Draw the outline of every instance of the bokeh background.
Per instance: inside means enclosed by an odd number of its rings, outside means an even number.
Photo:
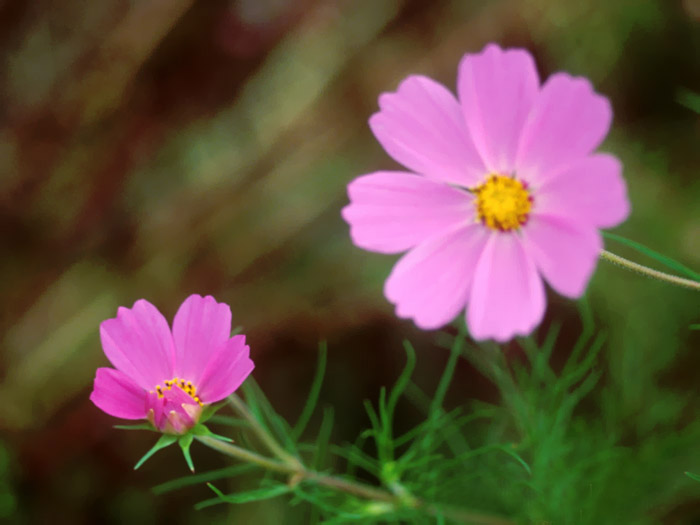
[[[430,75],[454,90],[458,59],[492,41],[527,48],[535,55],[542,78],[559,69],[586,76],[613,102],[614,126],[603,147],[623,159],[633,215],[615,232],[653,247],[697,270],[700,263],[700,8],[699,0],[473,0],[29,0],[0,2],[0,518],[13,523],[285,523],[285,501],[193,511],[191,505],[212,495],[205,486],[156,497],[149,488],[188,472],[177,450],[165,450],[135,473],[132,465],[155,441],[152,433],[113,431],[114,420],[98,411],[88,400],[95,368],[106,364],[98,338],[98,324],[138,298],[147,298],[170,318],[189,293],[211,294],[232,306],[235,324],[243,326],[257,364],[254,375],[277,409],[292,421],[302,409],[321,339],[329,341],[328,377],[321,400],[336,409],[335,441],[351,440],[367,423],[361,399],[376,399],[380,386],[393,382],[403,362],[402,339],[410,339],[418,349],[419,381],[430,389],[445,362],[446,352],[408,322],[397,320],[382,294],[382,283],[396,258],[367,253],[353,247],[339,212],[346,202],[345,185],[356,175],[393,166],[366,126],[380,92],[392,90],[409,72]],[[616,418],[631,443],[675,431],[700,415],[700,338],[687,327],[700,321],[698,294],[653,282],[601,262],[588,292],[597,325],[608,333],[600,364],[604,371],[601,417]],[[562,362],[581,328],[575,304],[552,295],[543,330],[554,321],[564,323],[554,360]],[[495,399],[494,387],[463,362],[448,400],[455,406],[472,399]],[[659,508],[656,517],[664,523],[696,523],[700,513],[700,483],[672,505]],[[219,465],[219,458],[195,445],[194,460],[203,469]],[[647,263],[642,257],[609,242],[607,248]],[[683,471],[662,474],[660,486]]]

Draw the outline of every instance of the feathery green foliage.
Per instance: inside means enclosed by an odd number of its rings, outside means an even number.
[[[244,436],[257,426],[270,434],[302,470],[287,469],[288,475],[268,472],[246,489],[237,480],[230,495],[211,483],[237,479],[258,469],[259,465],[242,464],[163,484],[153,490],[159,494],[206,481],[216,495],[198,504],[198,510],[223,502],[236,505],[286,497],[291,522],[308,523],[618,523],[655,523],[663,520],[663,512],[697,492],[697,476],[685,471],[699,468],[697,446],[700,441],[700,423],[676,421],[677,432],[653,436],[632,436],[624,421],[592,416],[604,412],[609,398],[603,385],[607,363],[600,356],[606,344],[605,334],[597,331],[586,299],[580,302],[582,333],[570,349],[559,344],[562,325],[553,324],[541,340],[530,336],[504,348],[492,343],[478,344],[468,340],[463,322],[455,332],[439,334],[449,352],[447,363],[433,395],[426,394],[411,380],[419,357],[411,344],[405,342],[406,364],[391,388],[382,387],[376,404],[366,400],[364,406],[370,426],[352,443],[332,445],[333,410],[325,406],[314,440],[301,440],[318,402],[327,358],[325,344],[320,347],[317,371],[296,427],[291,427],[277,414],[254,381],[245,384],[246,403],[254,422],[215,415],[210,422],[226,425]],[[500,404],[474,400],[470,406],[447,408],[444,404],[455,370],[464,358],[499,388]],[[398,434],[393,425],[397,406],[409,402],[425,414],[424,421]],[[568,352],[566,362],[555,367],[553,356]],[[263,451],[267,444],[244,440],[245,445]],[[666,487],[658,488],[659,473],[665,473]],[[358,480],[368,491],[356,490]]]

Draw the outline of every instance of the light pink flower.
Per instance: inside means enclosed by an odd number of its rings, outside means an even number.
[[[211,296],[192,295],[183,302],[175,316],[172,331],[163,315],[150,303],[143,299],[136,301],[132,309],[120,307],[116,318],[105,320],[99,328],[104,352],[115,368],[99,368],[96,373],[93,391],[90,398],[97,407],[115,417],[134,420],[147,419],[159,430],[173,434],[182,434],[197,423],[204,406],[221,400],[237,389],[254,368],[243,334],[231,337],[231,314],[229,306],[218,302]]]
[[[608,100],[595,92],[587,79],[556,72],[541,86],[532,56],[523,49],[505,49],[491,43],[481,53],[465,55],[459,66],[457,87],[459,102],[444,86],[424,76],[410,76],[402,82],[396,92],[379,96],[380,111],[370,118],[370,128],[387,153],[411,171],[378,171],[355,179],[347,186],[351,203],[342,210],[354,243],[361,248],[382,253],[408,252],[398,261],[385,284],[385,296],[396,305],[397,316],[412,319],[422,329],[435,329],[452,321],[465,307],[468,326],[473,338],[504,340],[531,332],[543,317],[545,306],[543,279],[560,294],[573,298],[583,295],[603,245],[598,229],[616,226],[628,216],[629,208],[620,162],[610,154],[594,153],[610,128],[612,113]]]

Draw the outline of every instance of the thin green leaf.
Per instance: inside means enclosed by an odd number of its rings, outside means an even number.
[[[452,379],[458,358],[462,353],[464,347],[466,335],[466,328],[461,324],[458,334],[452,346],[450,355],[448,361],[441,377],[434,397],[431,403],[431,414],[442,407],[443,401]]]
[[[677,102],[683,106],[699,114],[700,114],[700,94],[685,88],[682,88],[677,91],[676,98]]]
[[[330,446],[333,453],[343,458],[348,462],[347,473],[350,476],[354,476],[355,471],[355,467],[359,467],[368,472],[376,476],[379,476],[379,469],[376,464],[376,460],[363,452],[357,445],[350,444],[344,448],[337,446]],[[362,443],[365,439],[361,437],[358,439],[358,443]]]
[[[370,420],[372,427],[376,433],[381,433],[381,424],[377,413],[369,400],[364,400],[363,404]]]
[[[157,431],[152,424],[148,423],[140,423],[142,424],[126,425],[113,425],[113,428],[123,430],[144,430]]]
[[[297,441],[304,431],[315,409],[319,396],[325,373],[327,358],[327,345],[325,341],[319,344],[319,352],[315,375],[310,388],[309,394],[300,416],[296,424],[291,433],[291,437],[293,441]]]
[[[503,452],[515,459],[523,468],[530,476],[532,473],[531,469],[527,462],[511,448],[505,445],[501,445],[496,447]]]
[[[297,485],[294,490],[295,495],[304,500],[312,504],[313,506],[322,510],[329,514],[335,515],[343,519],[352,520],[357,520],[365,518],[365,514],[352,513],[326,502],[322,497],[318,497],[312,494],[303,488],[302,485]],[[329,523],[325,519],[323,523]],[[309,522],[313,523],[315,522],[311,521]]]
[[[700,475],[697,475],[689,472],[685,472],[685,475],[694,480],[700,482]]]
[[[206,500],[201,501],[194,505],[194,509],[196,510],[200,510],[216,505],[224,503],[225,502],[218,497],[214,497],[216,498],[210,498]]]
[[[700,323],[696,323],[698,324],[692,324],[689,326],[690,330],[700,330]]]
[[[206,484],[218,497],[218,501],[227,503],[238,504],[271,499],[288,493],[292,491],[289,486],[282,484],[278,484],[248,491],[225,495],[211,483]],[[207,503],[212,500],[208,500],[195,505],[196,510],[209,506],[215,503]]]
[[[390,394],[387,406],[387,410],[392,418],[398,401],[409,383],[415,367],[416,361],[416,353],[410,342],[404,341],[403,345],[406,353],[406,363],[402,372],[395,384]]]
[[[687,267],[681,263],[669,257],[659,253],[635,241],[630,240],[616,234],[606,232],[602,232],[605,238],[613,240],[629,247],[651,258],[673,270],[683,274],[687,277],[700,282],[700,274]]]
[[[153,487],[152,490],[155,494],[162,494],[188,486],[192,485],[196,485],[204,482],[232,478],[238,475],[245,473],[260,467],[252,463],[248,464],[242,464],[206,472],[195,475],[191,475],[166,482]]]
[[[605,341],[605,334],[598,334],[589,348],[588,352],[582,361],[579,364],[573,363],[569,366],[573,358],[570,358],[566,365],[559,380],[555,385],[553,391],[556,394],[564,392],[579,381],[592,369],[595,360]]]
[[[561,328],[561,323],[554,323],[549,330],[542,346],[537,345],[532,337],[527,337],[519,340],[521,345],[525,351],[531,364],[531,375],[533,379],[545,382],[550,382],[556,380],[556,375],[549,365],[549,361]]]
[[[324,410],[323,417],[319,430],[314,449],[314,454],[312,462],[313,467],[318,470],[322,468],[328,452],[331,434],[333,426],[334,414],[332,407],[329,407]]]
[[[284,448],[290,451],[295,451],[295,443],[291,437],[291,430],[287,422],[276,413],[260,387],[250,376],[243,385],[243,389],[248,407],[253,413],[260,424],[270,433],[281,441]]]
[[[250,428],[250,423],[238,417],[221,415],[218,414],[211,417],[209,421],[210,423],[223,425],[235,428]]]
[[[178,436],[173,435],[169,434],[163,434],[160,438],[150,450],[138,461],[134,467],[134,470],[137,470],[141,466],[154,454],[158,451],[174,443],[178,440]]]

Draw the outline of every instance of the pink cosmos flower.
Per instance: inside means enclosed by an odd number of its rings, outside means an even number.
[[[158,429],[169,434],[182,434],[198,422],[203,407],[227,397],[238,388],[254,368],[243,334],[231,337],[231,314],[229,306],[218,302],[211,296],[192,295],[183,302],[175,316],[172,331],[163,315],[148,300],[138,300],[131,309],[120,307],[116,318],[105,320],[99,328],[104,352],[115,368],[99,368],[96,373],[93,391],[90,398],[97,407],[110,415],[125,419],[147,419]]]
[[[532,56],[523,49],[505,49],[491,43],[481,53],[465,55],[459,66],[457,86],[459,101],[442,85],[424,76],[410,76],[400,84],[397,92],[379,96],[380,111],[370,118],[370,128],[387,153],[411,171],[381,171],[358,177],[348,185],[350,204],[342,211],[354,243],[364,249],[387,254],[408,251],[394,267],[383,289],[401,318],[411,318],[422,329],[434,329],[449,323],[466,307],[467,324],[473,338],[503,341],[531,332],[543,317],[545,306],[543,279],[558,293],[573,299],[583,294],[603,245],[598,229],[616,226],[628,216],[629,208],[620,162],[610,154],[594,153],[608,132],[613,114],[608,100],[595,92],[587,79],[556,72],[541,86]]]

